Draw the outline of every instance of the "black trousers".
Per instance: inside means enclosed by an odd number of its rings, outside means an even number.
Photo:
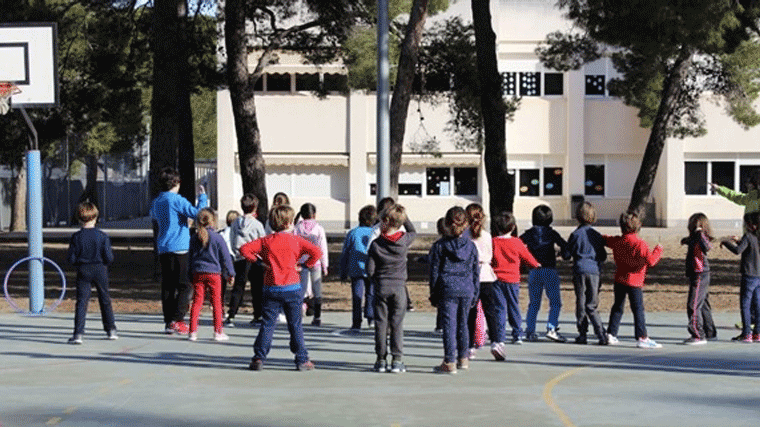
[[[189,308],[192,296],[192,287],[188,269],[189,265],[189,253],[180,254],[176,253],[161,253],[159,257],[161,268],[162,277],[161,282],[161,292],[163,315],[165,324],[168,325],[172,322],[183,321],[186,314]]]

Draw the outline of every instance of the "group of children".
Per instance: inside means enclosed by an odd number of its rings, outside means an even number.
[[[428,253],[430,301],[437,308],[443,335],[444,361],[433,370],[443,373],[456,373],[458,369],[468,369],[470,359],[475,356],[474,320],[481,304],[493,355],[498,361],[506,358],[506,322],[511,326],[511,342],[537,341],[536,322],[544,290],[550,302],[545,338],[561,343],[568,340],[559,333],[560,282],[556,267],[557,257],[573,261],[573,282],[576,298],[577,344],[587,344],[589,325],[601,346],[618,344],[617,337],[626,296],[633,312],[635,337],[639,348],[661,348],[647,333],[642,289],[647,270],[659,261],[663,249],[659,244],[652,249],[637,235],[642,224],[634,212],[620,214],[621,236],[604,236],[593,228],[596,218],[594,206],[584,201],[575,212],[579,224],[566,241],[551,226],[554,217],[548,205],[537,206],[532,212],[532,227],[518,236],[514,215],[505,212],[492,219],[493,238],[484,228],[487,218],[480,204],[450,208],[439,222],[439,237]],[[211,297],[215,341],[226,341],[223,326],[233,327],[247,280],[251,283],[254,323],[261,323],[249,369],[261,370],[269,352],[277,319],[284,315],[291,336],[290,347],[298,370],[313,370],[304,342],[302,322],[304,299],[310,299],[314,317],[311,325],[321,326],[321,278],[329,271],[325,231],[316,221],[316,208],[308,202],[302,206],[297,217],[285,193],[276,194],[265,225],[256,218],[258,199],[249,193],[241,199],[242,214],[227,214],[227,228],[217,233],[215,212],[208,207],[202,186],[195,206],[178,194],[180,176],[172,169],[165,169],[161,176],[165,191],[155,199],[150,212],[156,223],[158,253],[162,272],[162,301],[166,333],[188,334],[190,341],[197,340],[198,320],[206,291]],[[363,317],[375,328],[375,372],[403,372],[403,319],[409,305],[406,257],[417,232],[402,206],[388,198],[359,210],[359,226],[347,232],[340,260],[340,278],[351,281],[352,309],[351,329],[360,329]],[[77,211],[83,228],[72,236],[68,261],[77,267],[77,298],[74,335],[68,342],[81,345],[91,285],[97,287],[104,328],[110,339],[118,339],[108,291],[107,265],[114,260],[107,235],[94,227],[99,212],[92,203],[82,203]],[[717,336],[707,300],[709,289],[709,265],[706,254],[714,240],[707,217],[698,212],[688,222],[686,272],[690,285],[687,308],[690,338],[684,344],[703,344]],[[760,307],[760,212],[746,214],[744,237],[722,239],[721,245],[742,256],[741,308],[743,329],[737,340],[745,342],[760,341],[760,325],[750,318]],[[611,248],[615,263],[614,298],[606,330],[598,313],[601,266],[607,256],[606,247]],[[519,305],[520,269],[526,264],[530,269],[528,280],[529,303],[523,331]],[[222,318],[225,283],[233,284],[227,316]],[[191,235],[187,219],[194,220],[196,232]],[[190,304],[190,326],[183,319]]]

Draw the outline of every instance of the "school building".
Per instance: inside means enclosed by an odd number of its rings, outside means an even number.
[[[626,209],[650,131],[640,127],[636,111],[609,94],[605,83],[617,75],[609,59],[601,59],[576,71],[560,72],[542,67],[533,51],[549,32],[571,27],[552,0],[502,0],[492,3],[493,24],[496,32],[499,68],[504,80],[504,96],[521,95],[522,103],[513,120],[507,122],[508,169],[515,175],[515,214],[521,226],[529,224],[531,211],[539,203],[552,207],[556,223],[572,224],[573,204],[583,198],[596,206],[600,222],[611,224]],[[375,203],[376,137],[375,94],[353,91],[344,96],[337,91],[345,82],[346,69],[339,65],[322,66],[304,65],[298,57],[282,53],[279,64],[268,67],[255,96],[266,166],[268,195],[284,190],[296,209],[306,201],[317,206],[317,218],[326,228],[337,230],[356,225],[359,208]],[[751,171],[760,168],[760,127],[744,130],[725,113],[724,107],[706,95],[702,104],[708,131],[706,137],[667,140],[647,212],[654,226],[682,227],[693,212],[704,212],[716,226],[739,226],[744,209],[708,192],[707,182],[716,182],[741,191]],[[450,206],[479,202],[488,210],[488,187],[481,153],[457,150],[455,137],[445,129],[449,114],[447,106],[413,102],[409,108],[399,184],[399,200],[421,232],[435,233],[435,222]],[[242,190],[229,92],[218,92],[218,209],[222,216],[229,209],[238,209]],[[434,137],[439,144],[440,156],[416,152],[410,148]],[[311,92],[322,81],[330,93],[322,100]],[[257,58],[251,56],[251,70]]]

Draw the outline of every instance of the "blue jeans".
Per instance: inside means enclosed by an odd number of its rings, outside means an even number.
[[[438,310],[442,317],[443,329],[444,361],[448,363],[454,362],[458,359],[462,359],[467,357],[469,346],[468,317],[472,300],[472,297],[443,297],[439,303]]]
[[[508,318],[512,330],[512,339],[518,339],[522,334],[521,326],[522,320],[519,309],[519,283],[508,283],[496,280],[491,286],[482,286],[481,291],[481,298],[489,330],[489,337],[492,342],[504,342],[506,337],[505,323]]]
[[[530,270],[528,283],[529,297],[529,305],[526,317],[526,334],[531,334],[535,333],[537,316],[541,306],[542,299],[544,288],[550,305],[546,330],[555,329],[558,325],[561,307],[560,282],[556,269],[552,268],[536,268]]]
[[[742,335],[746,336],[751,333],[760,334],[760,322],[755,322],[754,331],[751,331],[751,312],[760,313],[760,277],[742,275],[741,279],[740,298],[740,304],[742,323]]]
[[[271,348],[273,335],[276,326],[278,315],[282,311],[285,315],[290,336],[290,349],[295,355],[295,363],[300,364],[309,360],[304,340],[302,324],[302,309],[303,295],[299,283],[285,287],[263,286],[263,301],[262,325],[253,347],[254,351],[254,359],[265,360]]]
[[[357,277],[351,279],[352,302],[352,328],[360,328],[362,323],[362,311],[366,319],[371,320],[374,318],[373,301],[372,296],[373,290],[372,281],[365,277]],[[362,302],[364,298],[364,310],[362,310]]]

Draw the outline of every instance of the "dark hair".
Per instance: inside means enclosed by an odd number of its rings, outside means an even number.
[[[89,222],[98,217],[99,211],[97,207],[93,202],[86,201],[79,204],[77,210],[77,217],[82,224]]]
[[[629,211],[621,214],[619,219],[619,223],[621,230],[622,234],[627,234],[640,232],[639,231],[641,227],[641,222],[639,216],[634,212]]]
[[[596,212],[594,206],[588,202],[584,202],[579,204],[576,210],[576,218],[580,224],[594,224],[596,221]]]
[[[360,209],[359,214],[359,224],[363,226],[371,226],[375,223],[377,218],[377,214],[375,206],[371,205],[367,205]]]
[[[446,235],[445,223],[445,219],[446,218],[442,217],[438,219],[436,223],[437,233],[442,236]]]
[[[170,167],[166,167],[161,170],[159,181],[165,192],[170,190],[180,183],[180,176],[178,172],[174,168]]]
[[[760,190],[760,170],[754,170],[750,175],[748,182],[753,185],[756,190]]]
[[[708,240],[712,241],[714,239],[709,221],[709,220],[705,214],[700,212],[701,213],[696,213],[690,216],[688,223],[687,228],[690,234],[695,232],[699,228],[704,233]]]
[[[197,237],[201,242],[204,248],[208,246],[209,238],[208,227],[216,228],[216,215],[213,209],[207,207],[201,209],[198,214],[196,218]]]
[[[469,222],[470,229],[470,233],[473,238],[479,238],[484,227],[485,223],[486,216],[483,208],[480,204],[476,203],[470,203],[465,209],[466,214]]]
[[[546,205],[539,205],[534,208],[532,212],[532,221],[533,225],[538,226],[549,226],[553,221],[553,213],[550,207]]]
[[[293,222],[295,212],[287,203],[273,207],[270,211],[268,220],[273,231],[278,232],[287,229]]]
[[[445,229],[448,236],[455,237],[459,237],[467,227],[468,223],[465,211],[461,206],[455,206],[447,210],[445,217]]]
[[[314,218],[316,213],[316,208],[313,204],[309,203],[304,203],[301,207],[298,213],[295,218],[295,222],[298,222],[299,218],[306,220]]]
[[[272,207],[280,205],[290,205],[290,200],[286,193],[282,192],[278,192],[274,195],[273,200]]]
[[[395,200],[391,197],[386,197],[379,200],[377,206],[377,210],[378,214],[379,214],[383,211],[395,205],[396,204]]]
[[[258,198],[254,194],[250,193],[245,193],[240,201],[241,208],[244,214],[249,214],[253,212],[257,209],[258,205]]]
[[[514,217],[511,213],[507,212],[503,212],[494,217],[494,229],[498,235],[503,235],[513,233],[516,229],[516,222]]]

